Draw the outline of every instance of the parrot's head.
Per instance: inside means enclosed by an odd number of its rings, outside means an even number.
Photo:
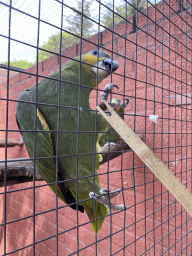
[[[109,54],[103,51],[95,49],[96,50],[91,50],[91,51],[82,55],[81,58],[83,62],[88,64],[90,65],[84,65],[87,72],[91,72],[96,82],[96,79],[99,83],[100,82],[106,77],[118,69],[119,65],[118,62],[112,59],[111,58]]]

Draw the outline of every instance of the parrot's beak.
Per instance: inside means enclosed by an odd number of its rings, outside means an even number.
[[[119,66],[118,62],[112,59],[107,59],[103,60],[103,65],[105,66],[106,70],[107,70],[111,73],[112,73],[117,70]]]
[[[111,72],[112,73],[117,70],[119,66],[118,62],[112,59],[108,58],[107,59],[101,60],[94,66],[93,66],[91,70],[92,70],[93,73],[97,76],[99,80],[101,80],[108,76]]]

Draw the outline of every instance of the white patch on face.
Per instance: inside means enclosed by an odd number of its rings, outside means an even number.
[[[91,69],[93,73],[94,73],[96,77],[98,77],[99,80],[103,79],[109,75],[109,72],[104,70],[105,69],[100,69],[98,65],[98,68],[94,66],[95,67],[91,67],[93,68]]]

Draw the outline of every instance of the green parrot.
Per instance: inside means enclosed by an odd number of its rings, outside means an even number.
[[[19,129],[22,135],[28,152],[31,159],[33,159],[36,169],[42,177],[63,202],[67,204],[73,209],[82,212],[85,210],[90,220],[93,231],[97,234],[101,228],[105,217],[108,213],[108,208],[112,210],[126,209],[124,205],[115,205],[110,202],[110,199],[117,195],[121,190],[109,191],[100,187],[97,171],[102,160],[102,156],[98,153],[100,149],[99,141],[102,136],[102,132],[106,132],[110,127],[100,114],[90,108],[89,100],[89,96],[91,92],[102,80],[113,72],[116,71],[119,65],[116,61],[111,59],[109,54],[100,50],[93,50],[69,60],[63,65],[61,69],[54,72],[36,84],[22,92],[19,96],[16,108],[16,118]],[[105,94],[105,100],[114,86],[112,83]]]

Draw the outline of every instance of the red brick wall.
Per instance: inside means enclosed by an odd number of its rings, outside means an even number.
[[[189,216],[154,176],[151,172],[133,152],[127,152],[121,156],[101,166],[98,173],[105,173],[99,177],[102,187],[107,188],[109,183],[110,190],[118,189],[123,186],[125,204],[130,208],[124,212],[107,217],[100,232],[96,238],[92,232],[90,223],[79,227],[77,237],[77,219],[76,212],[67,207],[58,210],[58,239],[56,235],[56,210],[48,211],[56,208],[56,196],[43,182],[36,182],[35,197],[33,198],[33,184],[29,183],[7,187],[7,230],[6,234],[7,252],[18,249],[24,246],[29,246],[11,255],[33,255],[33,215],[35,211],[35,242],[45,239],[35,245],[36,255],[56,255],[57,238],[58,240],[58,255],[67,255],[76,251],[79,245],[80,255],[96,255],[96,247],[98,255],[110,255],[121,249],[116,255],[123,255],[123,249],[125,245],[125,255],[139,255],[147,251],[145,255],[175,255],[183,251],[183,255],[191,255],[190,246],[191,240]],[[157,5],[156,9],[152,6],[142,14],[138,14],[138,33],[129,34],[133,26],[127,22],[126,29],[126,44],[125,40],[125,21],[115,27],[114,32],[106,30],[100,36],[100,42],[105,49],[113,51],[113,58],[119,62],[120,67],[112,78],[112,82],[119,85],[119,91],[113,90],[122,101],[125,87],[125,94],[130,100],[129,104],[125,111],[125,121],[131,128],[145,136],[145,142],[155,153],[184,184],[191,190],[191,95],[191,40],[190,15],[184,12],[178,16],[175,12],[178,8],[172,0],[169,7],[167,3]],[[15,102],[20,92],[34,84],[36,80],[36,67],[32,67],[24,73],[19,73],[9,80],[9,99],[8,118],[9,138],[20,139],[20,133],[12,131],[17,129],[15,121]],[[1,86],[0,114],[1,118],[0,129],[0,138],[4,138],[5,134],[6,106],[7,82],[3,82]],[[39,64],[38,71],[39,76],[46,76],[52,71],[58,69],[58,57],[54,56]],[[29,157],[24,146],[8,148],[8,159]],[[83,40],[82,53],[95,48],[98,42],[98,34],[89,38],[89,42]],[[66,57],[74,57],[78,46],[74,45],[63,52]],[[0,229],[0,237],[1,241],[0,254],[4,254],[4,230],[1,224]],[[78,213],[78,225],[88,222],[86,214]],[[151,114],[159,115],[158,122],[154,124],[148,119]],[[111,77],[107,77],[99,86],[99,89],[103,89],[106,83],[111,82]],[[90,98],[91,107],[95,108],[96,103],[94,91]],[[122,194],[113,200],[116,204],[123,203]],[[0,148],[0,154],[2,161],[5,156],[5,150]],[[3,207],[4,197],[1,193],[1,210]],[[0,217],[0,223],[3,223],[3,209]],[[58,199],[58,206],[64,206],[63,202]],[[33,211],[33,202],[35,198],[35,210]],[[62,58],[63,64],[68,58]],[[0,191],[4,193],[4,187]],[[37,187],[42,184],[46,186]],[[126,56],[126,60],[122,56]]]

